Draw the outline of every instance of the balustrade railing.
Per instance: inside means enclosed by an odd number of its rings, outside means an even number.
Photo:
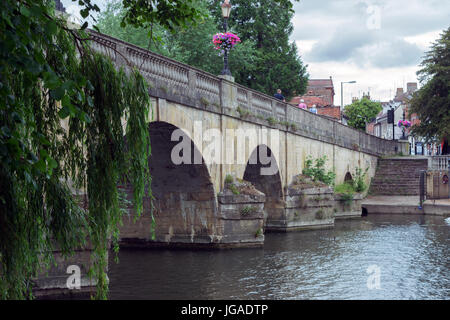
[[[432,156],[428,159],[430,159],[429,164],[429,170],[446,170],[450,169],[449,167],[450,163],[450,155],[444,155],[442,156]]]
[[[210,105],[216,105],[223,112],[224,102],[229,113],[238,108],[246,109],[253,115],[261,119],[275,118],[269,125],[291,123],[289,130],[304,136],[337,144],[343,147],[379,155],[396,153],[402,151],[402,144],[375,137],[343,125],[335,121],[326,118],[291,106],[272,97],[235,83],[230,83],[216,76],[125,42],[90,30],[93,40],[91,46],[95,51],[103,53],[108,56],[119,65],[132,65],[138,68],[149,81],[151,85],[158,85],[165,93],[164,98],[177,100],[177,95],[189,98],[179,100],[191,104],[199,98],[203,103],[195,103],[195,106]],[[434,160],[433,167],[447,168],[448,157]],[[224,86],[235,87],[234,95],[223,91]],[[163,91],[151,91],[157,96]]]

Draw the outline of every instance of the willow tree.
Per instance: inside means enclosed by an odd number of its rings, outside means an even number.
[[[55,247],[66,257],[89,240],[93,247],[91,276],[97,281],[97,298],[106,298],[107,292],[106,269],[109,241],[117,242],[118,229],[122,213],[117,185],[125,182],[133,184],[135,210],[139,215],[142,211],[142,200],[150,180],[147,162],[150,152],[150,145],[147,120],[150,107],[147,85],[138,71],[132,68],[117,70],[109,59],[91,51],[89,34],[84,31],[86,24],[79,30],[67,28],[66,21],[55,14],[53,0],[1,0],[0,5],[1,12],[0,27],[0,299],[19,299],[32,297],[32,279],[52,264]],[[190,0],[178,1],[179,5],[169,5],[173,1],[139,1],[146,11],[133,2],[124,0],[124,6],[129,10],[123,23],[151,24],[153,20],[164,19],[164,26],[169,28],[193,19],[198,15]],[[81,14],[84,18],[99,8],[88,0],[80,0]],[[85,192],[85,208],[73,194],[72,187]],[[121,125],[124,118],[127,122],[126,129]]]

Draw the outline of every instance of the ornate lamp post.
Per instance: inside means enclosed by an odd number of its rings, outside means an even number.
[[[231,4],[228,0],[224,0],[224,1],[221,6],[222,14],[224,21],[223,25],[225,34],[227,32],[228,24],[228,19],[230,15],[231,9]],[[229,69],[228,62],[228,50],[224,49],[224,67],[221,73],[221,75],[225,75],[230,76],[232,75]]]

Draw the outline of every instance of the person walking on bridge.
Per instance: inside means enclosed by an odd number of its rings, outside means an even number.
[[[285,98],[282,94],[282,93],[281,89],[277,89],[277,93],[273,96],[276,98],[284,102],[285,102]]]
[[[299,105],[297,106],[301,109],[303,109],[307,110],[307,106],[304,102],[304,99],[301,99]]]

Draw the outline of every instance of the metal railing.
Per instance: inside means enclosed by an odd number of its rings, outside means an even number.
[[[420,201],[419,208],[422,209],[424,201],[426,200],[426,170],[421,170],[420,173],[419,185],[420,195]]]

